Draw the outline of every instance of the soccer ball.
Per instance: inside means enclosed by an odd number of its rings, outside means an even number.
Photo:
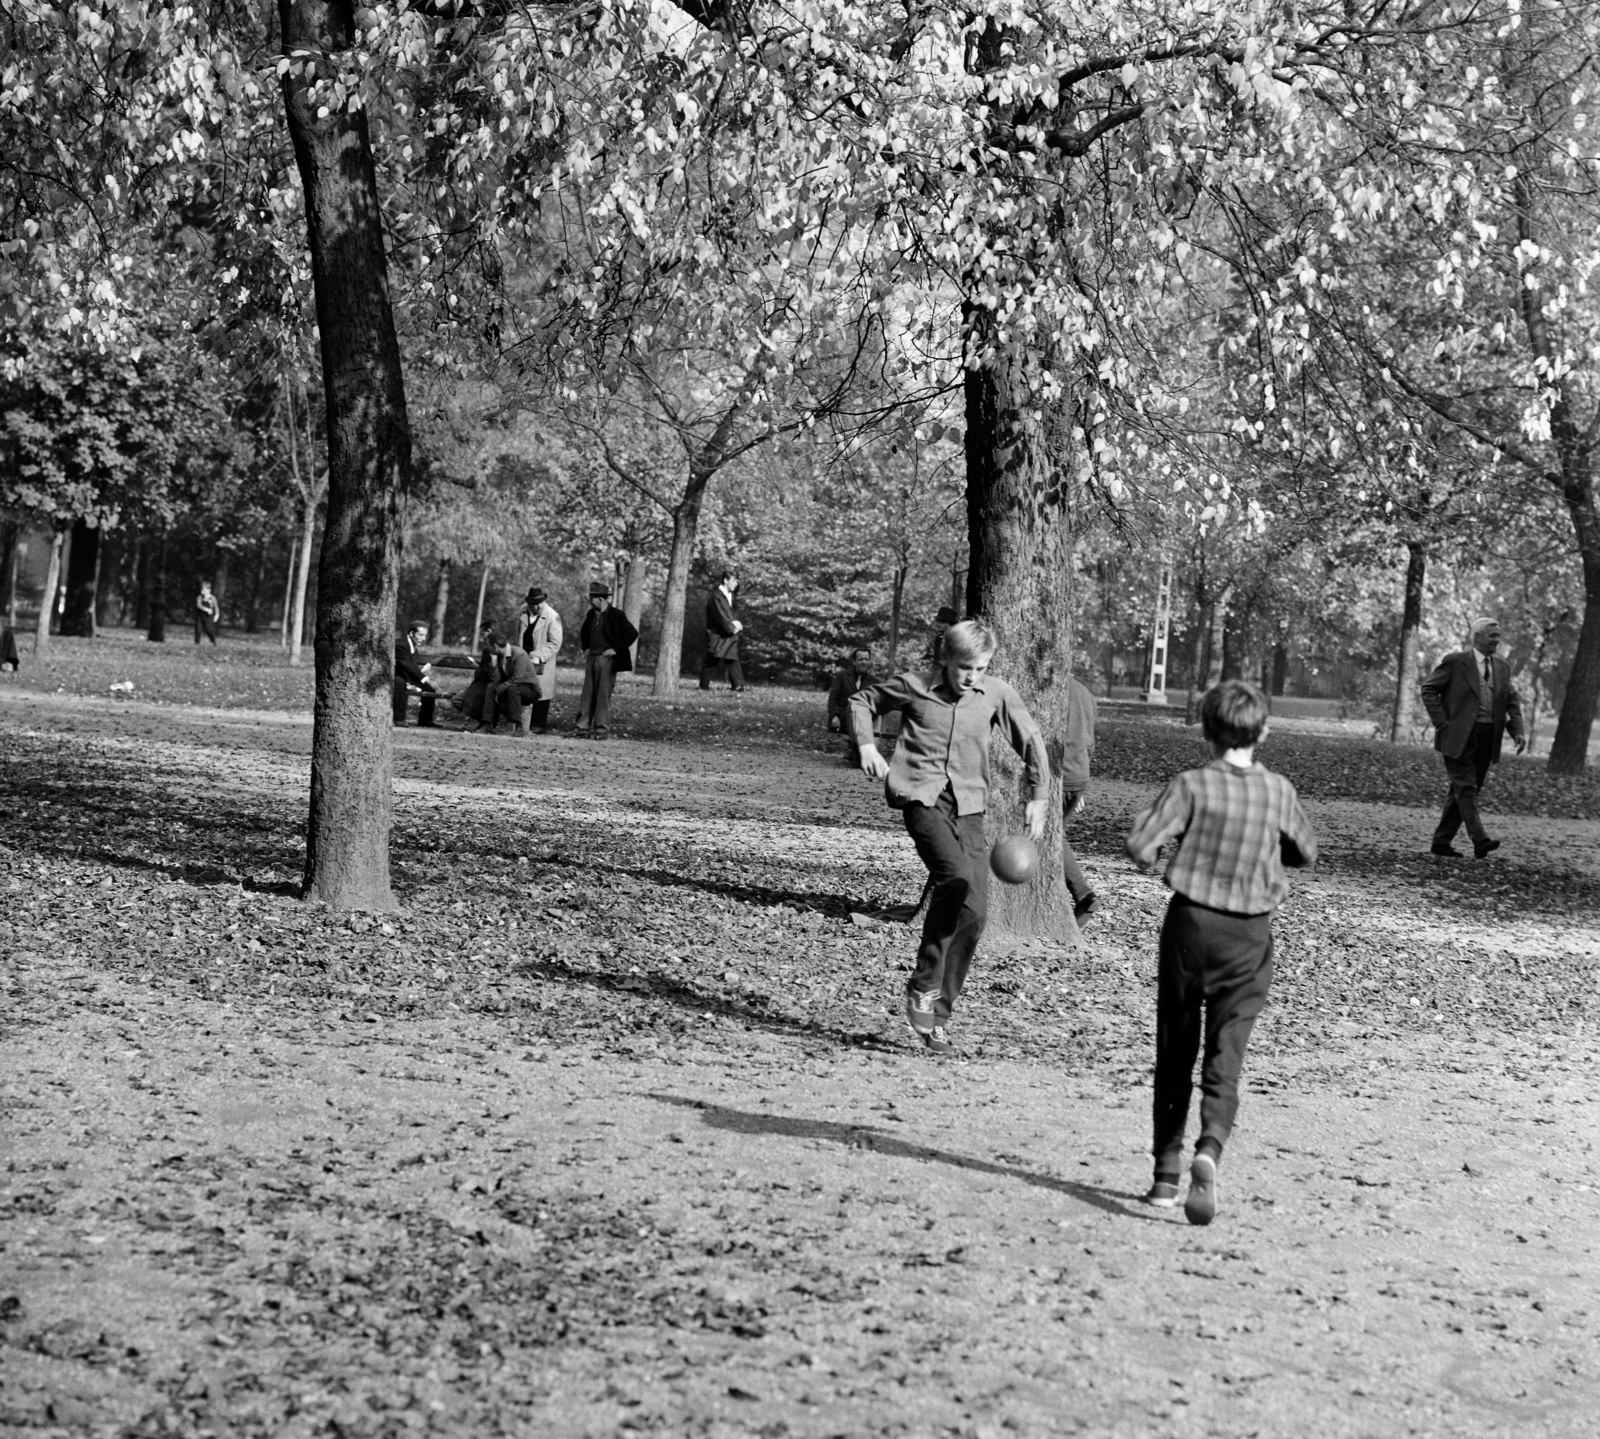
[[[990,866],[994,874],[1005,883],[1016,885],[1027,883],[1039,872],[1041,860],[1037,846],[1025,835],[1013,835],[1000,838],[991,849]]]

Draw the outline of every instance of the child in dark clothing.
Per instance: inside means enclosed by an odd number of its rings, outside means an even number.
[[[1239,1077],[1249,1035],[1266,999],[1272,973],[1271,916],[1289,892],[1284,866],[1314,865],[1317,845],[1294,788],[1287,780],[1254,762],[1254,747],[1267,734],[1269,706],[1259,689],[1234,679],[1209,690],[1200,707],[1203,730],[1215,757],[1209,765],[1179,774],[1137,818],[1126,842],[1127,853],[1142,870],[1151,868],[1163,843],[1178,840],[1165,877],[1173,894],[1159,940],[1156,1055],[1153,1107],[1154,1181],[1146,1199],[1158,1207],[1175,1207],[1195,1059],[1203,1037],[1201,1131],[1195,1151],[1184,1212],[1192,1224],[1210,1224],[1217,1208],[1217,1167],[1237,1114]]]

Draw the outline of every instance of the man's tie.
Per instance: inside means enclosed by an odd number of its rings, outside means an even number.
[[[1484,678],[1486,695],[1492,697],[1494,689],[1494,681],[1491,656],[1486,655],[1484,659]]]

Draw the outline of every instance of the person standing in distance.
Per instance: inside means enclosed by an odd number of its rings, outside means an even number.
[[[710,690],[711,671],[720,664],[725,666],[731,689],[740,693],[745,687],[738,651],[742,622],[733,617],[733,606],[739,582],[736,572],[725,570],[720,577],[719,584],[708,597],[705,615],[707,634],[707,646],[700,671],[699,689]]]
[[[945,635],[943,668],[903,673],[855,693],[849,701],[852,728],[863,772],[884,782],[888,805],[902,812],[905,827],[929,873],[932,891],[906,999],[907,1020],[927,1049],[939,1055],[953,1051],[947,1028],[987,919],[989,857],[984,822],[989,786],[988,750],[992,731],[998,730],[1025,762],[1025,824],[1036,844],[1044,835],[1051,771],[1043,735],[1015,688],[988,673],[998,640],[982,622],[968,621],[952,626]],[[893,761],[885,760],[875,744],[874,720],[893,711],[903,715]]]
[[[217,642],[218,626],[220,618],[220,606],[209,581],[202,581],[195,603],[194,638],[197,646],[201,643],[203,634],[215,646]]]
[[[548,732],[551,704],[555,695],[555,662],[564,640],[563,626],[560,616],[548,602],[546,592],[538,585],[528,591],[525,608],[522,614],[521,645],[536,667],[538,678],[538,694],[532,701],[531,727],[540,734]]]
[[[1512,685],[1509,663],[1494,656],[1500,641],[1500,629],[1496,620],[1486,617],[1473,621],[1471,650],[1447,654],[1421,686],[1422,703],[1435,729],[1434,747],[1441,753],[1450,787],[1447,800],[1432,839],[1430,853],[1440,857],[1463,857],[1452,842],[1463,822],[1472,841],[1475,858],[1482,859],[1501,845],[1489,837],[1481,819],[1478,800],[1490,766],[1500,761],[1504,733],[1510,732],[1518,755],[1525,751],[1526,741],[1519,696]]]
[[[589,588],[589,609],[580,628],[580,648],[584,656],[585,670],[575,729],[578,735],[589,735],[598,740],[608,739],[611,698],[616,674],[632,669],[631,647],[638,639],[638,632],[625,615],[610,603],[611,589],[602,582],[594,581]]]

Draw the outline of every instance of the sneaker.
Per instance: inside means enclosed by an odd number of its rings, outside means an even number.
[[[1175,1180],[1156,1179],[1152,1184],[1150,1189],[1144,1197],[1144,1202],[1157,1208],[1170,1209],[1177,1207],[1179,1193],[1179,1186]]]
[[[1217,1162],[1210,1153],[1202,1152],[1195,1155],[1191,1167],[1189,1191],[1184,1206],[1185,1216],[1191,1224],[1199,1226],[1209,1225],[1215,1217],[1217,1202]]]
[[[1097,912],[1099,905],[1097,893],[1090,892],[1074,904],[1074,920],[1080,926]]]
[[[1474,843],[1474,852],[1475,858],[1481,859],[1501,847],[1501,842],[1492,838]]]
[[[920,1036],[925,1037],[938,1022],[936,1012],[936,1003],[939,997],[939,991],[920,992],[908,989],[906,997],[906,1011],[908,1022],[913,1030]]]
[[[954,1047],[945,1024],[937,1021],[931,1029],[921,1034],[925,1047],[932,1053],[946,1055],[954,1053]]]

